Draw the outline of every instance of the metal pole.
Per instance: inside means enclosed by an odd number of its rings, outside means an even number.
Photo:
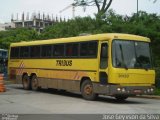
[[[75,16],[75,7],[76,6],[72,5],[72,17],[74,20]]]
[[[139,8],[138,0],[137,1],[137,17],[138,15],[139,9],[138,6]]]

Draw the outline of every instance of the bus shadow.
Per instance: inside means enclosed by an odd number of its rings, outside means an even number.
[[[83,97],[80,95],[80,94],[66,91],[66,90],[52,89],[41,89],[38,91],[36,92],[41,92],[51,94],[63,96],[68,97],[81,98]]]
[[[114,97],[105,96],[101,96],[97,98],[97,101],[105,103],[109,103],[118,104],[146,104],[144,102],[136,100],[133,100],[129,98],[125,100],[121,100],[121,101],[114,98]]]
[[[99,102],[107,103],[120,104],[145,104],[145,103],[140,101],[132,100],[132,98],[128,100],[129,99],[121,101],[120,101],[114,98],[115,97],[103,96],[98,96],[98,98],[94,101]],[[42,89],[38,92],[48,93],[51,94],[64,96],[67,97],[72,97],[80,99],[84,99],[83,98],[80,93],[76,93],[70,92],[64,90],[50,89]]]
[[[113,97],[106,96],[102,96],[100,95],[95,101],[97,102],[106,103],[121,104],[146,104],[146,103],[139,100],[139,102],[136,98],[136,100],[133,98],[132,97],[126,100],[122,101],[120,101],[116,99]],[[44,93],[57,95],[61,96],[70,97],[81,99],[83,99],[80,93],[69,92],[64,90],[52,89],[41,89],[37,91],[35,91],[33,92],[40,93]],[[24,90],[22,86],[12,86],[12,88],[18,89],[26,91],[27,90]],[[32,90],[28,90],[28,93],[31,93]]]

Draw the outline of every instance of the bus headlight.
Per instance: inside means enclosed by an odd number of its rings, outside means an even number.
[[[121,88],[117,88],[117,91],[121,91]]]
[[[147,89],[147,92],[150,92],[150,89]]]
[[[117,88],[117,91],[122,92],[126,92],[126,89],[124,88]]]
[[[154,90],[153,88],[150,89],[152,93]]]
[[[153,92],[154,90],[154,88],[148,88],[147,91],[149,93]]]
[[[127,90],[124,88],[122,88],[121,91],[124,92]]]

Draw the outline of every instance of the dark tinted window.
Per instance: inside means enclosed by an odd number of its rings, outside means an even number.
[[[29,47],[20,47],[20,58],[28,58],[29,56]]]
[[[78,48],[79,45],[75,43],[71,44],[73,43],[69,44],[66,44],[66,56],[71,56],[75,57],[78,56],[78,50],[79,46]]]
[[[80,43],[80,56],[87,56],[88,54],[88,42],[84,42],[86,43]]]
[[[41,49],[42,50],[41,53],[41,57],[51,57],[52,53],[52,46],[50,45],[43,45]]]
[[[10,57],[13,58],[19,58],[19,47],[13,47],[11,48],[11,52],[10,55],[11,53]]]
[[[96,57],[97,55],[97,42],[95,41],[96,42],[91,41],[93,42],[86,42],[80,43],[80,56],[81,56],[84,57],[82,56],[91,57]]]
[[[7,58],[7,51],[0,51],[0,58]]]
[[[97,42],[89,42],[88,45],[88,56],[96,56],[97,54]]]
[[[40,46],[31,46],[30,49],[30,56],[33,58],[39,58],[40,56]]]
[[[106,43],[102,43],[101,47],[101,51],[100,62],[100,68],[103,69],[107,68],[108,64],[108,44]]]
[[[55,57],[59,57],[57,56],[62,57],[64,56],[64,45],[62,44],[57,44],[59,45],[54,45],[53,48],[53,56]]]

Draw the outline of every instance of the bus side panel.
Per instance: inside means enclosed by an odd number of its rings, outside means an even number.
[[[97,71],[98,65],[98,60],[96,59],[69,59],[71,60],[65,59],[60,60],[63,61],[72,61],[72,64],[68,66],[62,65],[62,66],[58,64],[56,59],[22,59],[20,60],[10,60],[9,64],[10,72],[10,76],[12,72],[13,74],[12,70],[14,70],[14,78],[16,78],[16,83],[22,83],[22,76],[25,72],[28,76],[31,76],[34,72],[38,78],[39,86],[43,88],[50,88],[63,89],[76,91],[80,91],[80,83],[83,78],[85,78],[89,79],[93,82],[98,82],[98,75]]]
[[[80,91],[80,84],[81,80],[85,77],[86,79],[86,77],[91,79],[93,83],[96,79],[96,74],[95,72],[79,71],[72,71],[68,70],[68,71],[50,70],[39,70],[39,74],[38,76],[39,86],[43,88],[52,88],[68,90],[76,91]],[[42,73],[44,74],[41,74]]]

